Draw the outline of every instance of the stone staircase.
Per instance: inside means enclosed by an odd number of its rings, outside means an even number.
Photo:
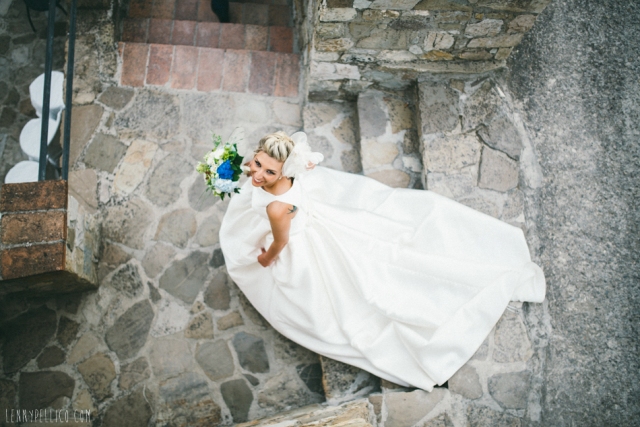
[[[275,4],[249,3],[230,3],[230,23],[220,23],[207,1],[147,0],[135,0],[130,3],[128,14],[123,22],[119,50],[122,60],[121,85],[134,87],[153,86],[204,92],[244,92],[270,96],[297,97],[300,78],[300,61],[294,43],[290,6],[280,1]]]

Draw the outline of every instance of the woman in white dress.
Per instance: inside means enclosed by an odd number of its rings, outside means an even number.
[[[283,335],[316,353],[361,368],[393,383],[430,390],[437,384],[443,384],[474,354],[501,316],[510,301],[543,302],[546,282],[542,270],[532,262],[524,236],[520,229],[429,191],[392,188],[367,177],[314,166],[322,159],[322,154],[310,152],[305,133],[299,132],[289,137],[280,132],[264,137],[249,164],[251,176],[231,200],[220,229],[220,241],[228,272],[257,310]]]

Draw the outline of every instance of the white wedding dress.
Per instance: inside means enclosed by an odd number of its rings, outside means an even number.
[[[258,311],[283,335],[316,353],[358,367],[397,384],[414,386],[429,391],[437,384],[443,384],[474,354],[501,316],[510,300],[542,302],[545,295],[545,281],[542,269],[532,262],[522,230],[430,191],[391,188],[367,177],[317,167],[294,182],[292,188],[282,195],[275,196],[246,182],[231,200],[221,226],[220,241],[229,274]],[[300,209],[292,221],[289,241],[272,265],[264,269],[256,260],[261,248],[268,248],[273,239],[265,207],[275,199],[295,205]]]

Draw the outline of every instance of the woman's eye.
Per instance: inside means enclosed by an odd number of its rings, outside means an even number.
[[[261,165],[259,161],[255,160],[254,161],[256,165],[256,166],[260,167]]]
[[[275,172],[269,170],[268,173],[272,175],[275,175]]]

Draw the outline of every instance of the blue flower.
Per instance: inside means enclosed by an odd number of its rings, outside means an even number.
[[[232,168],[231,164],[229,160],[228,160],[224,162],[217,168],[217,172],[220,179],[224,179],[228,180],[233,178],[234,172]]]
[[[237,187],[237,183],[233,181],[229,180],[218,179],[215,183],[215,188],[221,192],[222,193],[232,193]]]

